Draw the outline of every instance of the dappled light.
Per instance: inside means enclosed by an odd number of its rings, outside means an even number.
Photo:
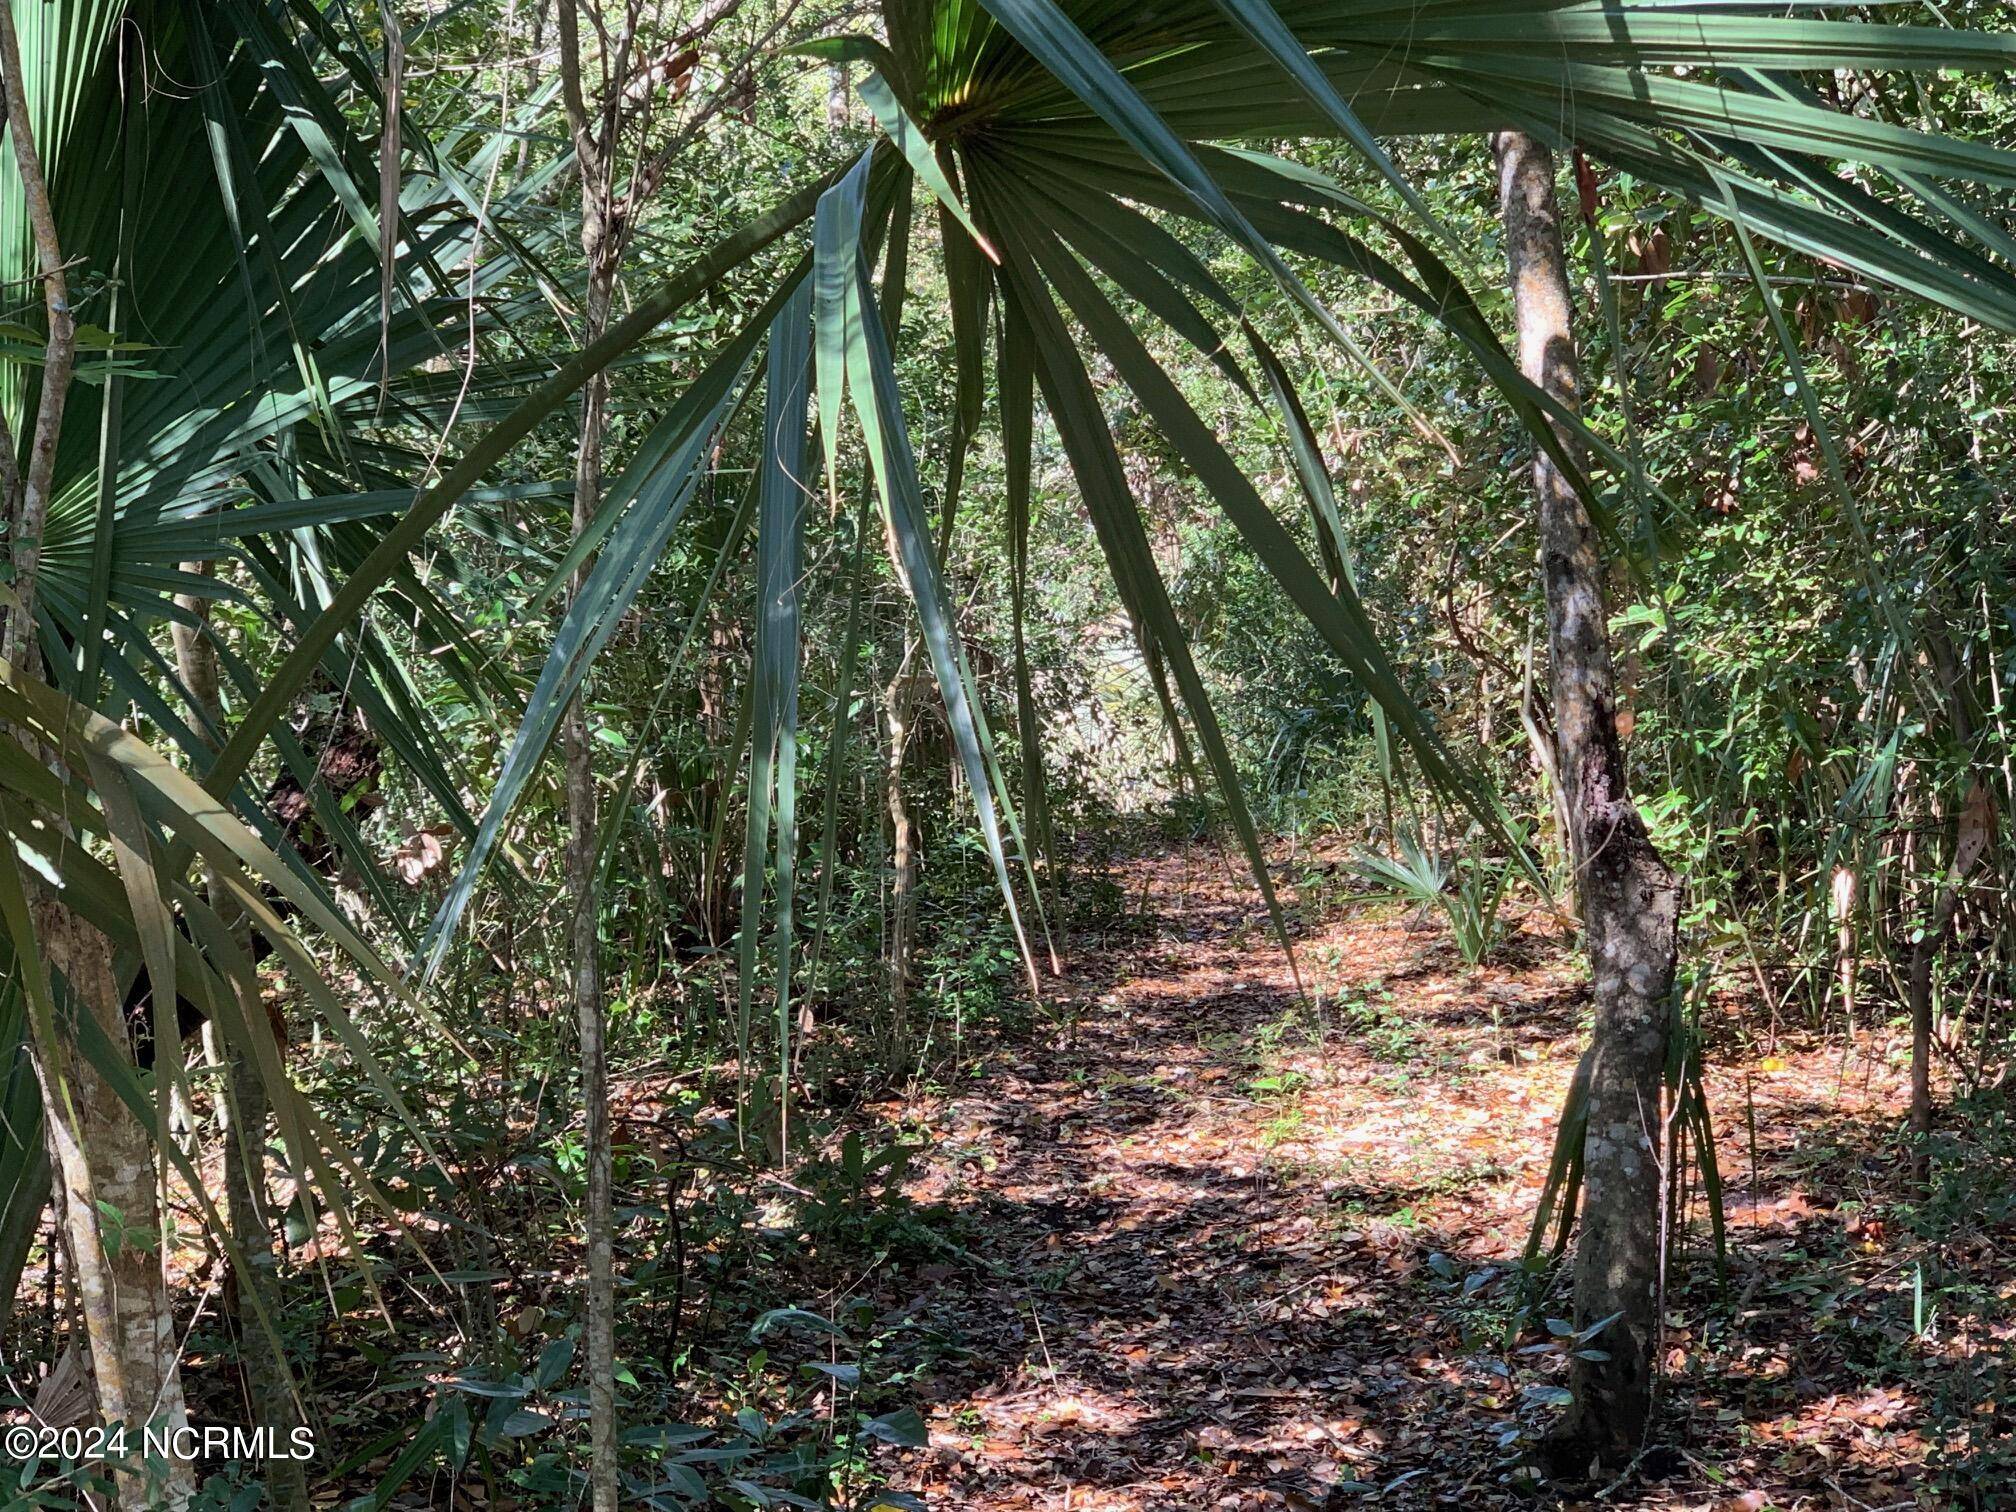
[[[1985,0],[0,0],[0,1505],[96,1512],[1340,1512],[1353,1508],[1980,1512],[2016,1502],[2016,220],[2016,9]]]
[[[937,1504],[1006,1509],[1074,1505],[1147,1508],[1325,1506],[1379,1491],[1402,1507],[1517,1505],[1506,1435],[1538,1435],[1550,1411],[1526,1391],[1556,1378],[1545,1326],[1548,1287],[1523,1295],[1518,1268],[1552,1125],[1580,1047],[1587,991],[1575,989],[1572,955],[1541,913],[1518,966],[1462,970],[1445,938],[1389,906],[1340,921],[1317,916],[1295,938],[1311,996],[1296,996],[1284,957],[1253,944],[1254,904],[1211,846],[1148,844],[1121,867],[1127,894],[1145,902],[1131,936],[1081,964],[1084,977],[1048,1006],[1042,1042],[975,1043],[985,1090],[922,1099],[907,1110],[940,1130],[936,1157],[911,1187],[922,1211],[972,1253],[923,1268],[899,1292],[932,1434],[897,1479]],[[1868,1040],[1794,1050],[1715,1074],[1716,1106],[1738,1111],[1753,1081],[1757,1168],[1741,1113],[1721,1137],[1731,1247],[1727,1287],[1718,1284],[1703,1214],[1679,1231],[1663,1346],[1679,1447],[1650,1484],[1606,1504],[1653,1507],[1789,1505],[1818,1485],[1880,1505],[1914,1481],[1929,1450],[1919,1374],[1955,1352],[1928,1339],[1886,1368],[1855,1337],[1896,1327],[1907,1244],[1855,1213],[1881,1208],[1904,1189],[1896,1161],[1870,1161],[1904,1105],[1893,1045]],[[1819,1338],[1784,1299],[1844,1298]],[[1864,1390],[1836,1391],[1845,1349],[1879,1373]]]

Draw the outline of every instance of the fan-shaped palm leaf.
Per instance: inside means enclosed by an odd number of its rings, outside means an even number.
[[[1517,126],[1585,147],[1715,213],[2004,329],[2016,329],[2016,280],[1963,233],[1995,224],[1961,196],[2016,181],[2016,155],[1995,146],[1863,119],[1770,83],[1763,70],[2001,70],[2016,62],[2016,39],[1807,17],[1802,7],[1572,1],[1535,10],[1501,0],[1258,8],[1195,0],[1147,11],[1108,0],[889,0],[882,37],[833,38],[803,50],[871,65],[871,109],[890,144],[889,171],[914,174],[947,209],[946,232],[995,254],[1009,229],[1027,250],[1018,268],[995,268],[947,242],[964,374],[980,370],[973,311],[999,300],[1025,318],[1054,288],[1305,611],[1450,791],[1496,818],[1409,702],[1346,584],[1323,585],[1273,515],[1158,374],[1124,318],[1087,275],[1095,271],[1246,386],[1223,331],[1239,313],[1188,244],[1185,224],[1243,248],[1348,346],[1351,336],[1314,302],[1285,259],[1312,255],[1398,293],[1461,338],[1544,446],[1561,412],[1519,376],[1455,272],[1409,229],[1294,164],[1213,144],[1341,133],[1369,150],[1372,138]],[[645,338],[655,323],[807,219],[822,186],[810,187],[677,274],[484,438],[349,580],[235,736],[217,777],[228,782],[249,759],[291,687],[389,577],[406,550],[577,383]],[[1093,408],[1061,403],[1062,350],[1041,363],[1052,410],[1089,498],[1108,496]],[[1838,172],[1846,165],[1905,190],[1887,201]],[[1153,637],[1153,595],[1142,580],[1129,593],[1138,623]],[[838,384],[821,374],[820,428],[836,424]],[[1931,204],[1963,234],[1941,230],[1915,213]],[[1267,385],[1293,431],[1293,394]],[[1372,245],[1390,238],[1399,260]]]

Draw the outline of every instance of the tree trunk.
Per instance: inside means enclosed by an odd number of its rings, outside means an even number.
[[[583,696],[577,695],[566,709],[562,726],[568,825],[565,866],[571,901],[570,940],[584,1107],[585,1241],[588,1274],[586,1327],[592,1463],[591,1488],[595,1512],[616,1512],[620,1495],[614,1369],[613,1163],[606,1042],[606,1014],[601,975],[597,881],[598,810],[592,749]],[[608,199],[599,174],[584,174],[583,246],[590,266],[581,342],[591,344],[605,331],[612,301],[615,265],[609,235]],[[600,503],[602,431],[607,391],[606,381],[598,374],[584,389],[573,516],[577,535],[591,525]],[[572,590],[580,593],[590,570],[585,562],[575,575]]]
[[[1856,873],[1846,865],[1837,865],[1832,873],[1831,888],[1831,905],[1837,928],[1837,967],[1846,1029],[1851,1041],[1854,1033],[1858,964],[1855,935],[1855,910],[1858,887]]]
[[[302,1421],[285,1373],[259,1312],[277,1325],[280,1303],[272,1220],[268,1207],[265,1158],[269,1101],[257,1060],[246,1045],[223,1046],[224,1097],[218,1121],[224,1144],[223,1175],[227,1224],[245,1267],[233,1268],[227,1293],[239,1348],[249,1424],[272,1429],[280,1442]],[[207,727],[201,733],[214,744],[223,740],[218,658],[207,632],[211,599],[179,594],[176,604],[196,620],[195,624],[170,623],[178,673],[191,704]],[[263,1472],[272,1506],[294,1512],[309,1506],[305,1468],[299,1461],[280,1457],[267,1463]],[[240,908],[213,876],[206,884],[208,901],[244,948],[249,942]],[[264,1033],[268,1019],[257,1001],[244,1003],[244,1016],[251,1033]],[[211,563],[189,562],[183,569],[209,576]],[[174,1010],[156,998],[156,1013]],[[205,1024],[205,1035],[214,1035],[215,1025]]]
[[[1956,890],[1942,879],[1935,887],[1929,914],[1920,921],[1920,933],[1910,952],[1907,980],[1911,1033],[1909,1124],[1916,1142],[1912,1154],[1913,1170],[1921,1180],[1928,1169],[1928,1143],[1934,1124],[1931,1078],[1933,1027],[1932,974],[1957,897]]]
[[[1575,1315],[1581,1330],[1609,1320],[1590,1344],[1602,1359],[1574,1358],[1569,1378],[1575,1400],[1549,1440],[1547,1459],[1559,1470],[1580,1471],[1594,1461],[1621,1468],[1640,1448],[1649,1420],[1661,1261],[1662,1095],[1676,954],[1678,881],[1661,860],[1629,795],[1619,741],[1598,540],[1582,502],[1562,468],[1542,449],[1534,465],[1543,583],[1547,606],[1557,767],[1570,818],[1570,840],[1593,982],[1595,1024],[1588,1060],[1588,1124],[1584,1142],[1581,1226],[1575,1261]],[[1501,133],[1493,139],[1522,372],[1564,406],[1579,410],[1580,386],[1551,152],[1524,133]],[[1557,435],[1572,460],[1581,460],[1571,437],[1557,426]]]
[[[55,897],[39,894],[31,905],[32,927],[63,1011],[51,1043],[31,1034],[28,1049],[45,1101],[44,1127],[77,1306],[89,1344],[99,1416],[108,1425],[177,1427],[187,1422],[165,1260],[156,1160],[148,1129],[79,1051],[76,1025],[88,1017],[117,1055],[129,1045],[109,940]],[[42,675],[35,611],[41,544],[75,354],[75,327],[56,219],[26,97],[21,52],[11,4],[0,3],[0,91],[35,250],[48,326],[35,419],[24,467],[5,468],[13,606],[0,637],[0,655],[24,677]],[[194,1494],[193,1467],[185,1460],[147,1466],[137,1454],[113,1482],[122,1507],[184,1507]],[[73,843],[56,815],[50,827],[66,843]],[[10,431],[0,445],[15,445]]]
[[[914,640],[908,644],[901,665],[886,690],[888,737],[885,800],[891,827],[891,888],[889,954],[890,1065],[909,1053],[907,1009],[915,935],[917,904],[915,889],[918,868],[915,824],[903,793],[903,772],[913,728],[921,646]]]
[[[561,726],[568,825],[564,868],[571,901],[570,938],[584,1110],[587,1385],[591,1450],[590,1490],[594,1512],[617,1512],[620,1486],[614,1368],[613,1166],[597,888],[597,794],[584,698],[578,693],[564,712]],[[564,0],[555,8],[564,112],[576,150],[582,205],[581,242],[588,277],[579,339],[585,347],[605,333],[626,235],[617,211],[614,165],[619,154],[620,103],[628,76],[604,79],[607,96],[592,113],[584,92],[581,42],[574,0]],[[591,524],[600,505],[606,378],[598,372],[583,389],[573,516],[576,537]],[[614,58],[628,59],[638,12],[632,8]],[[591,569],[585,561],[574,575],[571,592],[582,592]]]
[[[60,1211],[90,1352],[100,1420],[132,1430],[132,1460],[138,1465],[138,1432],[148,1424],[171,1429],[187,1422],[178,1365],[177,1341],[165,1271],[155,1154],[148,1130],[111,1086],[68,1043],[58,1048],[54,1066],[38,1054],[36,1068],[43,1090],[51,1160],[64,1188]],[[37,940],[53,978],[61,980],[69,1011],[89,1017],[116,1048],[128,1043],[109,942],[96,929],[54,900],[38,899],[33,908]],[[121,1507],[153,1509],[184,1506],[194,1493],[193,1467],[184,1460],[118,1474],[114,1485]]]

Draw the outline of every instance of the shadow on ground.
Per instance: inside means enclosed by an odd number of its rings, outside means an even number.
[[[1543,1320],[1567,1309],[1558,1278],[1528,1276],[1517,1264],[1583,1028],[1578,971],[1559,940],[1532,935],[1485,969],[1464,971],[1438,933],[1367,913],[1309,930],[1296,947],[1311,997],[1303,998],[1250,897],[1213,851],[1147,853],[1126,863],[1125,895],[1148,900],[1144,923],[1081,950],[1045,1033],[991,1046],[975,1091],[918,1108],[942,1138],[914,1197],[937,1211],[961,1253],[910,1275],[886,1300],[932,1431],[895,1479],[935,1507],[1105,1512],[1277,1507],[1595,1505],[1594,1489],[1530,1485],[1520,1450],[1548,1422],[1560,1362]],[[1886,1213],[1896,1194],[1896,1072],[1877,1061],[1834,1078],[1839,1045],[1713,1078],[1733,1250],[1723,1286],[1701,1224],[1682,1237],[1681,1284],[1668,1303],[1665,1479],[1608,1487],[1601,1506],[1694,1508],[1965,1506],[1964,1498],[1918,1502],[1929,1439],[1924,1384],[1943,1342],[1913,1317],[1914,1270]]]

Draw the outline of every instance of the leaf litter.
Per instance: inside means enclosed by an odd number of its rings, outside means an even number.
[[[1560,1408],[1570,1305],[1561,1275],[1523,1276],[1519,1264],[1559,1110],[1587,1029],[1583,972],[1558,921],[1534,912],[1483,968],[1465,968],[1441,933],[1393,908],[1338,901],[1335,864],[1282,868],[1282,883],[1304,882],[1296,952],[1310,993],[1302,996],[1251,892],[1210,847],[1153,845],[1124,863],[1123,896],[1141,902],[1133,924],[1080,939],[1062,993],[1029,1030],[979,1047],[987,1074],[900,1110],[940,1136],[909,1192],[960,1236],[957,1258],[904,1277],[914,1376],[931,1441],[883,1469],[927,1504],[983,1512],[1192,1512],[1196,1509],[1575,1506],[1685,1510],[1952,1507],[1925,1467],[1946,1428],[1926,1418],[1933,1383],[1992,1354],[2007,1365],[2009,1328],[1912,1331],[1911,1291],[1927,1250],[1884,1216],[1907,1198],[1908,1167],[1895,1142],[1905,1103],[1901,1039],[1890,1033],[1746,1045],[1739,1000],[1711,1007],[1709,1081],[1731,1230],[1727,1289],[1718,1285],[1703,1210],[1692,1204],[1666,1302],[1664,1447],[1622,1481],[1545,1486],[1522,1453]],[[1974,1260],[2010,1279],[2009,1231],[1979,1235]]]

